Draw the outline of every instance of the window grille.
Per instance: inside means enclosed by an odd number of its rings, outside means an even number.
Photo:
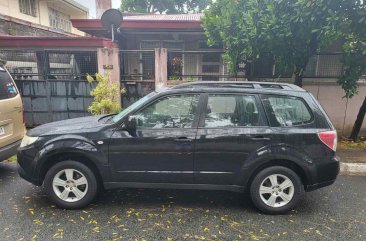
[[[37,17],[37,9],[36,0],[19,0],[20,11],[21,13],[35,17]]]
[[[70,16],[56,10],[52,8],[49,8],[49,16],[50,26],[56,29],[65,31],[67,32],[71,32],[71,25]]]

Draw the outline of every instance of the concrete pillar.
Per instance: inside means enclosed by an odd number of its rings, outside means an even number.
[[[110,80],[112,82],[118,83],[118,86],[120,86],[120,72],[119,53],[119,49],[117,48],[100,48],[96,50],[98,51],[97,52],[98,73],[104,75],[109,74]],[[119,90],[119,96],[118,100],[120,105],[121,105],[121,94]]]
[[[104,12],[107,10],[112,8],[112,1],[110,0],[97,0],[95,1],[96,7],[96,18],[99,19],[100,19]]]
[[[165,48],[156,48],[155,51],[155,90],[158,91],[167,86],[167,77],[168,79],[167,66],[168,62],[167,49]]]

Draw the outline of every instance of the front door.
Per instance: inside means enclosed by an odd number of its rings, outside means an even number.
[[[200,94],[178,94],[159,98],[141,109],[133,113],[137,121],[137,129],[136,133],[132,133],[122,130],[116,131],[112,136],[109,149],[109,155],[114,181],[120,182],[155,183],[172,183],[176,184],[183,183],[193,183],[193,154],[198,123],[197,108]]]
[[[208,94],[207,99],[206,112],[201,114],[201,119],[197,134],[195,153],[195,183],[200,184],[227,185],[240,185],[244,177],[242,175],[242,168],[246,160],[250,154],[268,143],[268,138],[265,134],[268,128],[264,120],[263,111],[258,104],[258,97],[254,95],[232,94]]]

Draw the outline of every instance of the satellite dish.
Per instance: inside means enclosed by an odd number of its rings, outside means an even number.
[[[123,20],[123,16],[121,12],[119,10],[115,9],[110,9],[106,11],[102,14],[101,20],[103,27],[109,30],[111,30],[112,34],[112,41],[114,41],[114,31],[119,27]]]

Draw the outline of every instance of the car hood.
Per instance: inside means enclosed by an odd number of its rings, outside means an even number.
[[[103,121],[99,121],[105,116],[92,116],[88,117],[84,117],[54,122],[42,125],[28,131],[26,135],[35,137],[39,136],[51,135],[72,134],[94,132],[100,131],[99,130],[107,125]]]

